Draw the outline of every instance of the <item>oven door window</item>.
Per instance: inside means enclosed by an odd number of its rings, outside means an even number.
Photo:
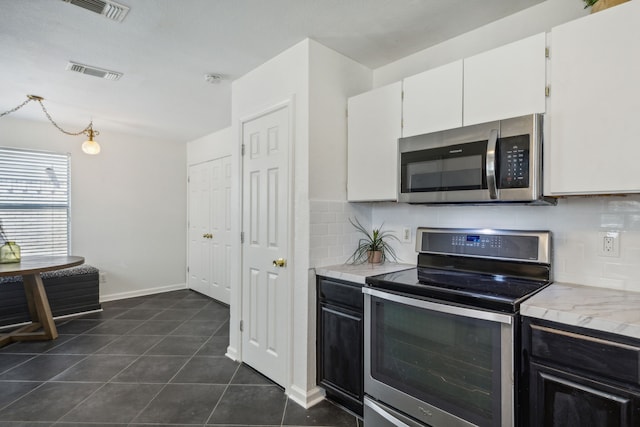
[[[501,426],[501,327],[500,323],[422,309],[373,297],[372,301],[371,340],[371,377],[416,398],[478,425]]]
[[[401,184],[403,193],[486,189],[486,159],[487,141],[476,142],[424,150],[401,153],[401,169],[402,177]]]

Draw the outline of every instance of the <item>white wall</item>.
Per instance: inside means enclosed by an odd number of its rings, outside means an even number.
[[[308,169],[310,178],[309,187],[309,195],[312,200],[346,200],[347,172],[347,110],[346,99],[370,89],[372,84],[372,70],[310,39],[309,76],[309,147]]]
[[[187,143],[186,156],[187,154],[187,165],[192,165],[212,160],[231,155],[233,151],[234,143],[233,137],[234,137],[232,128],[229,127],[207,135]]]
[[[374,70],[374,87],[380,87],[426,70],[486,51],[542,32],[549,31],[552,27],[586,15],[590,11],[584,9],[584,2],[580,0],[547,0],[542,3],[449,40]]]
[[[237,184],[232,193],[236,198],[231,203],[240,210],[241,202],[240,198],[242,178],[240,174],[241,168],[240,143],[242,122],[283,102],[291,102],[292,132],[289,139],[292,145],[293,169],[289,171],[292,184],[290,198],[293,204],[293,210],[290,214],[290,222],[294,223],[293,234],[290,239],[288,260],[293,269],[289,285],[293,290],[294,296],[291,300],[291,310],[295,305],[307,307],[308,300],[299,300],[300,293],[296,288],[301,287],[306,290],[308,279],[309,239],[309,181],[308,177],[309,149],[309,41],[305,40],[290,48],[232,83],[232,125],[236,147],[233,156],[234,174]],[[307,340],[306,313],[303,320],[293,317],[297,314],[291,314],[291,373],[290,386],[285,390],[299,402],[307,400],[307,360],[298,360],[299,354],[295,349],[302,349],[306,357]],[[230,308],[230,342],[227,354],[233,358],[241,358],[241,338],[238,327],[240,319],[242,302],[240,285],[237,289],[232,289]],[[240,265],[241,253],[239,248],[233,267],[234,276],[231,280],[241,284]],[[239,232],[241,228],[241,217],[237,215],[233,228]],[[299,367],[303,367],[301,373]]]
[[[352,230],[344,235],[332,235],[319,236],[315,233],[323,233],[322,224],[316,223],[317,208],[329,207],[327,211],[319,214],[324,217],[333,217],[332,232],[337,233],[339,223],[345,221],[351,212],[342,212],[334,214],[328,210],[338,207],[346,207],[347,163],[347,99],[371,87],[372,79],[372,70],[312,40],[309,40],[309,156],[307,160],[309,180],[309,209],[308,256],[306,264],[309,278],[306,289],[300,286],[296,288],[295,301],[306,301],[306,305],[294,304],[294,316],[296,321],[303,322],[307,329],[299,328],[300,335],[298,342],[306,342],[306,348],[299,345],[294,349],[297,361],[306,361],[306,366],[299,363],[294,366],[294,378],[306,378],[305,382],[307,395],[311,393],[316,383],[316,280],[314,267],[322,247],[317,243],[318,238],[326,240],[320,244],[335,244],[335,248],[343,249],[345,239],[353,236]],[[329,247],[332,255],[342,252]]]
[[[116,299],[185,287],[186,241],[186,160],[184,144],[104,132],[97,139],[103,151],[95,157],[83,153],[80,147],[85,138],[63,135],[49,123],[22,120],[6,117],[0,121],[0,146],[71,153],[71,245],[73,254],[85,257],[87,263],[100,269],[106,279],[100,286],[101,300]]]
[[[335,200],[346,205],[346,99],[371,87],[371,70],[311,40],[306,40],[296,45],[234,82],[232,100],[232,120],[236,144],[240,139],[241,121],[285,101],[292,101],[293,134],[291,139],[293,146],[292,195],[293,209],[291,220],[293,227],[289,252],[289,265],[293,266],[291,312],[291,377],[287,392],[291,399],[304,406],[311,405],[321,398],[321,392],[315,385],[315,277],[311,265],[311,218],[314,199]],[[240,337],[234,325],[239,322],[240,290],[231,296],[231,331],[229,356],[238,356]],[[236,166],[240,171],[241,161],[236,150]]]

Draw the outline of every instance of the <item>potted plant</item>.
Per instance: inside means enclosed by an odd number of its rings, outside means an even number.
[[[612,7],[630,0],[583,0],[585,3],[585,8],[592,7],[591,11],[592,13]]]
[[[365,236],[360,238],[357,247],[347,262],[354,264],[368,262],[373,264],[385,262],[388,258],[397,261],[397,256],[394,249],[388,243],[385,239],[391,239],[400,240],[388,230],[382,230],[383,223],[378,229],[374,228],[371,233],[366,230],[364,226],[355,217],[355,222],[349,218],[349,222],[360,232]]]

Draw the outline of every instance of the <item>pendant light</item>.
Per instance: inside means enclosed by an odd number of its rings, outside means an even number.
[[[35,95],[27,95],[27,100],[10,110],[0,113],[0,118],[16,111],[23,107],[30,102],[35,101],[39,103],[48,120],[61,132],[68,135],[75,136],[83,134],[87,136],[88,140],[83,143],[81,147],[83,152],[90,155],[96,155],[100,153],[100,146],[97,141],[94,140],[94,136],[99,135],[99,131],[93,129],[92,121],[82,130],[78,132],[69,132],[61,128],[52,118],[42,102],[45,98]]]
[[[97,141],[94,140],[94,135],[98,135],[100,133],[98,131],[94,131],[92,127],[92,123],[90,123],[89,127],[85,134],[87,134],[88,138],[81,146],[83,152],[90,155],[96,155],[100,153],[101,148]]]

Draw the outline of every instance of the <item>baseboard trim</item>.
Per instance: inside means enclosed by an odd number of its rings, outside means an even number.
[[[325,399],[325,392],[322,388],[317,386],[306,392],[302,389],[292,384],[287,393],[288,397],[293,401],[304,408],[307,409],[319,403]]]
[[[239,361],[239,359],[238,352],[236,348],[231,346],[228,346],[225,355],[227,357],[234,361]]]
[[[100,296],[100,303],[105,302],[129,298],[150,295],[172,291],[179,290],[187,289],[186,283],[181,284],[169,285],[160,287],[143,289],[134,291],[118,293],[103,295]]]

